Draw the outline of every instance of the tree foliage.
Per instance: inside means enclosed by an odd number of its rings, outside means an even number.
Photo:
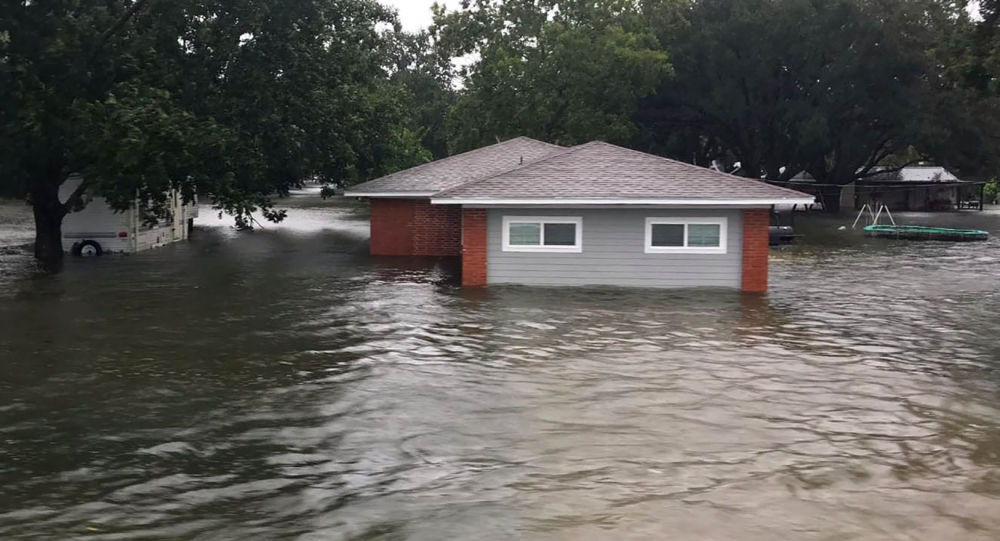
[[[903,167],[910,160],[932,160],[974,177],[996,168],[997,105],[987,93],[997,91],[996,0],[982,2],[984,21],[976,27],[967,15],[965,3],[946,0],[652,0],[614,1],[476,0],[453,12],[439,11],[435,20],[441,46],[453,56],[476,54],[479,58],[462,74],[465,87],[451,113],[449,126],[454,147],[463,149],[520,134],[568,144],[601,138],[703,165],[738,162],[740,175],[782,182],[804,172],[837,194],[840,186],[888,167]]]
[[[448,136],[446,124],[448,114],[455,102],[457,93],[453,86],[455,71],[450,57],[443,53],[433,35],[426,31],[413,34],[398,33],[395,40],[392,81],[402,89],[407,113],[403,129],[419,139],[419,143],[428,154],[428,158],[438,159],[448,156]]]
[[[476,55],[479,59],[463,71],[465,87],[449,117],[453,146],[462,150],[523,134],[566,145],[597,139],[626,143],[639,131],[633,120],[640,99],[650,94],[670,69],[667,53],[658,45],[635,2],[622,0],[572,1],[538,0],[476,0],[465,10],[437,13],[434,30],[440,37],[440,45],[453,56]]]
[[[80,206],[84,189],[104,196],[121,209],[138,197],[154,214],[164,212],[164,193],[173,187],[189,198],[198,190],[244,225],[256,210],[277,221],[283,218],[270,199],[309,179],[342,186],[509,137],[524,135],[567,145],[602,139],[704,165],[739,162],[741,175],[782,182],[804,171],[832,189],[880,169],[926,158],[973,177],[992,178],[1000,164],[1000,0],[980,1],[981,20],[970,19],[961,0],[465,0],[459,10],[436,9],[432,28],[412,35],[399,30],[391,10],[373,0],[0,0],[0,195],[26,195],[35,208],[38,255],[55,253],[62,216]],[[57,197],[60,185],[74,172],[87,180],[66,202]]]
[[[995,177],[1000,169],[1000,27],[1000,3],[995,0],[985,0],[978,3],[980,19],[976,21],[963,18],[938,36],[938,41],[928,52],[932,62],[940,67],[936,81],[935,117],[947,120],[935,125],[936,130],[928,130],[923,144],[939,162],[967,176],[980,179]]]
[[[936,144],[951,140],[940,133],[951,121],[939,111],[946,102],[939,91],[938,69],[928,54],[941,36],[961,22],[960,10],[933,0],[894,2],[854,0],[700,0],[674,12],[678,19],[662,20],[658,35],[673,56],[677,76],[666,82],[644,110],[647,144],[668,153],[676,149],[703,161],[727,156],[740,164],[742,175],[784,182],[804,170],[821,183],[839,186],[871,173],[893,154],[915,146],[928,157]]]
[[[987,182],[984,187],[984,197],[987,202],[996,203],[1000,197],[1000,182],[994,178]]]
[[[178,188],[188,197],[197,190],[211,197],[217,207],[247,224],[251,212],[261,209],[270,220],[282,218],[269,199],[310,178],[343,185],[385,170],[407,133],[398,129],[405,101],[388,83],[389,40],[379,26],[394,23],[393,14],[373,0],[304,0],[296,3],[277,0],[56,0],[43,2],[4,0],[0,32],[0,178],[5,193],[26,194],[35,207],[38,255],[55,256],[59,222],[79,199],[62,202],[55,196],[68,175],[79,172],[86,179],[81,188],[103,195],[122,208],[137,195],[151,208],[161,208],[166,188]]]

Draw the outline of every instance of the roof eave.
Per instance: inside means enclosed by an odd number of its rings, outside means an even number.
[[[657,199],[653,198],[619,199],[612,198],[574,199],[529,199],[467,198],[432,198],[430,203],[440,205],[493,206],[546,206],[553,207],[600,206],[652,206],[728,208],[768,207],[774,205],[810,205],[816,202],[815,198],[806,197],[794,198],[719,199]]]
[[[392,191],[374,192],[367,192],[345,191],[344,196],[347,197],[370,198],[429,198],[440,192],[435,191],[413,192],[396,192]]]

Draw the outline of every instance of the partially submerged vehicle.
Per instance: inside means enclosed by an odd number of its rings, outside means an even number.
[[[771,225],[769,228],[769,245],[774,246],[784,245],[793,243],[796,238],[793,227],[789,225]]]
[[[186,240],[190,236],[194,218],[198,216],[197,200],[185,203],[179,190],[171,190],[167,195],[167,216],[152,223],[146,219],[137,199],[126,211],[114,210],[103,197],[89,195],[84,209],[65,215],[62,228],[62,238],[63,250],[77,256],[97,256],[107,253],[131,253],[162,246],[172,242]],[[65,202],[81,183],[83,179],[75,176],[69,178],[60,189],[60,199]]]
[[[786,245],[792,243],[802,235],[795,235],[794,226],[795,208],[790,208],[780,209],[774,208],[771,213],[769,232],[769,245],[774,246]]]

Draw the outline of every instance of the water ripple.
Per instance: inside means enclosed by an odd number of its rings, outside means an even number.
[[[375,261],[357,253],[359,214],[332,202],[329,207],[309,207],[300,226],[242,236],[208,229],[191,243],[96,265],[76,263],[56,278],[17,278],[0,286],[0,351],[4,351],[0,394],[0,537],[7,539],[567,539],[996,539],[1000,534],[1000,274],[1000,245],[900,244],[839,239],[827,223],[814,235],[833,238],[774,254],[771,295],[755,298],[725,291],[655,291],[497,287],[475,292],[454,285],[452,263],[430,260]],[[1000,233],[1000,216],[985,214],[980,225]],[[306,235],[304,225],[321,218],[335,224]]]

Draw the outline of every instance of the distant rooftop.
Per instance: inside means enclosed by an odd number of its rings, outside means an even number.
[[[940,166],[909,166],[897,171],[889,173],[876,175],[871,178],[872,181],[883,182],[956,182],[960,180],[945,168]]]
[[[900,170],[876,174],[863,179],[862,183],[946,183],[967,182],[960,179],[942,166],[926,165],[915,165],[905,167]],[[807,173],[803,172],[792,178],[792,182],[809,183],[815,182],[814,178]]]

